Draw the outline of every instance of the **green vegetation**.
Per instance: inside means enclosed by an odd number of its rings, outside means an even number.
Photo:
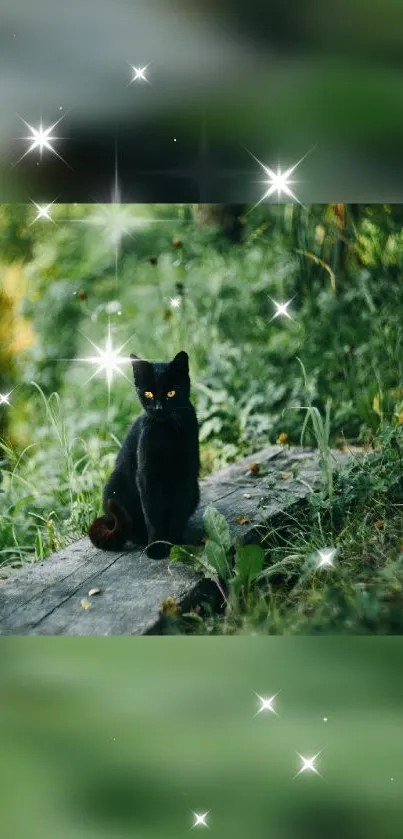
[[[216,226],[196,223],[190,206],[53,206],[54,224],[41,219],[30,225],[36,212],[25,204],[0,207],[0,393],[10,393],[10,405],[0,404],[0,574],[7,575],[10,568],[42,559],[84,532],[100,508],[101,490],[131,420],[139,410],[130,383],[115,371],[109,393],[105,373],[87,359],[105,347],[109,329],[113,347],[154,359],[167,359],[183,347],[190,353],[194,403],[199,417],[203,475],[279,439],[286,444],[308,443],[319,447],[324,487],[262,534],[262,547],[229,549],[223,523],[221,539],[211,539],[187,557],[218,582],[223,608],[209,617],[207,605],[190,615],[170,617],[171,631],[228,632],[401,632],[403,565],[402,505],[403,501],[403,358],[401,325],[403,317],[403,208],[399,206],[261,206],[244,216],[244,240],[236,245]],[[333,472],[328,450],[333,446],[365,449],[344,470]],[[331,546],[338,548],[334,568],[315,570],[312,565],[316,550]],[[275,302],[291,301],[287,310],[291,317],[277,316]],[[130,366],[123,363],[120,371],[130,378]]]

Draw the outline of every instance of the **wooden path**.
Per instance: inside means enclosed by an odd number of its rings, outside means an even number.
[[[0,584],[0,634],[61,635],[140,635],[157,632],[160,619],[160,604],[171,596],[180,605],[196,602],[201,583],[200,577],[186,566],[164,560],[152,560],[140,549],[106,553],[93,547],[88,538],[82,538],[41,563],[36,563],[14,572]],[[206,505],[214,505],[227,519],[233,539],[240,537],[244,542],[256,539],[256,526],[294,505],[320,484],[317,452],[308,449],[271,446],[201,481],[201,501],[198,509],[190,521],[185,536],[185,544],[199,544],[203,533],[202,515]],[[344,462],[349,455],[336,451],[332,454],[338,463]],[[88,596],[92,588],[100,589],[100,594]],[[82,606],[82,600],[90,602],[89,609]],[[250,520],[243,524],[235,520],[242,518]]]

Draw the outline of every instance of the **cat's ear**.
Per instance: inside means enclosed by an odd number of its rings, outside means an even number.
[[[149,377],[150,373],[150,364],[145,360],[140,358],[133,354],[130,354],[130,357],[132,365],[135,384],[139,386]]]
[[[180,351],[174,358],[171,363],[172,368],[173,367],[180,372],[188,374],[189,370],[189,363],[188,354],[184,351]]]

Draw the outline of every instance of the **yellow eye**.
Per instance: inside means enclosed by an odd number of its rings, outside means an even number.
[[[167,397],[171,398],[175,396],[176,392],[173,390],[170,391],[166,393]]]
[[[146,391],[144,395],[145,395],[146,398],[151,399],[152,399],[154,395],[153,394],[152,392]]]

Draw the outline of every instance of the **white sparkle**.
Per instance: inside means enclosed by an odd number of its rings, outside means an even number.
[[[170,299],[170,304],[171,308],[175,309],[176,308],[180,308],[181,304],[181,298],[179,297],[175,297]]]
[[[294,298],[292,298],[288,301],[284,303],[279,303],[272,298],[270,298],[274,304],[276,308],[275,313],[269,322],[270,322],[280,316],[284,316],[292,320],[294,319],[291,316],[288,311],[288,308]]]
[[[333,561],[336,553],[336,549],[332,548],[328,548],[320,551],[318,551],[318,559],[316,565],[317,569],[327,567],[334,567]]]
[[[208,827],[207,821],[206,820],[208,815],[210,811],[208,811],[200,815],[194,812],[193,813],[194,819],[194,823],[192,827],[192,829],[199,826]]]
[[[130,382],[130,380],[126,375],[121,368],[122,365],[131,361],[130,357],[125,357],[120,354],[131,338],[118,348],[114,348],[112,340],[110,325],[109,323],[108,333],[105,341],[105,345],[104,349],[95,344],[92,340],[85,336],[97,352],[96,356],[74,359],[78,361],[84,361],[91,364],[95,364],[97,368],[94,373],[87,381],[87,384],[95,376],[101,373],[105,373],[109,396],[110,394],[110,389],[113,379],[115,373],[120,374]]]
[[[37,220],[42,219],[51,221],[54,223],[49,211],[54,202],[47,205],[40,205],[35,202],[32,202],[38,211],[36,216],[31,223],[32,226]]]
[[[115,300],[113,300],[106,304],[106,305],[105,309],[108,314],[117,314],[121,313],[120,308],[121,305],[119,301]]]
[[[147,70],[150,65],[148,64],[142,67],[137,67],[130,65],[132,69],[133,73],[133,77],[130,82],[131,84],[136,81],[144,81],[150,83],[145,74]]]
[[[256,697],[257,696],[261,704],[255,715],[256,716],[264,711],[269,711],[274,714],[278,716],[278,715],[273,705],[275,699],[278,695],[278,691],[276,694],[268,698],[265,698],[256,693]]]
[[[112,246],[119,247],[122,240],[125,236],[130,235],[131,230],[144,224],[143,220],[135,219],[130,208],[118,203],[105,205],[99,205],[99,212],[92,214],[85,219],[85,223],[103,227]]]
[[[304,757],[298,753],[297,754],[301,761],[301,767],[298,773],[293,777],[298,777],[302,773],[306,771],[312,772],[318,775],[320,775],[315,765],[315,762],[319,756],[320,752],[312,757],[308,758]]]
[[[19,117],[31,132],[31,136],[20,138],[31,142],[27,150],[19,159],[17,163],[27,156],[31,152],[39,148],[40,158],[44,149],[50,151],[60,159],[64,163],[66,163],[54,148],[52,144],[55,140],[62,139],[52,135],[52,131],[64,117],[64,114],[57,121],[47,128],[44,128],[41,121],[37,129],[24,120],[23,118]]]
[[[328,720],[327,716],[326,718],[325,716],[323,719],[324,722],[327,722]]]
[[[9,398],[11,394],[12,391],[10,391],[10,392],[6,394],[1,394],[0,392],[0,405],[11,405]]]
[[[310,152],[308,152],[294,165],[283,171],[278,166],[276,171],[265,165],[252,153],[247,148],[246,151],[257,161],[262,168],[270,180],[265,181],[268,188],[259,201],[251,208],[253,209],[261,203],[267,198],[271,197],[276,192],[278,200],[282,194],[292,198],[293,200],[302,205],[298,198],[290,188],[297,182],[289,179],[297,168]]]

